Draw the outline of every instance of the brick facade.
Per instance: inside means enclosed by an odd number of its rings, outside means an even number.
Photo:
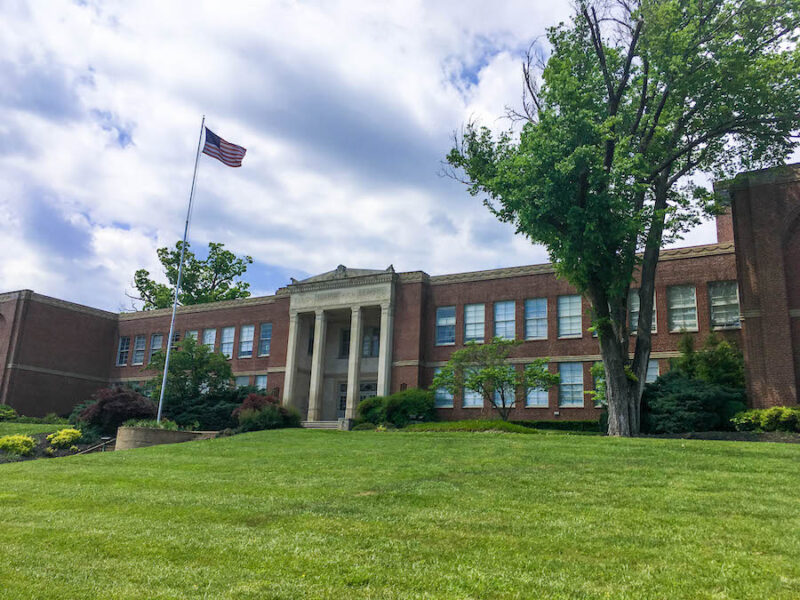
[[[729,193],[733,211],[717,219],[718,244],[663,251],[656,276],[656,327],[651,358],[658,361],[661,373],[667,370],[670,357],[676,356],[680,333],[668,329],[667,288],[688,284],[696,293],[697,334],[702,340],[711,330],[709,284],[720,281],[737,281],[744,326],[721,331],[744,348],[751,403],[755,406],[796,403],[800,371],[800,182],[797,167],[785,171],[750,174],[716,186]],[[591,325],[587,301],[583,300],[581,336],[558,337],[558,297],[576,294],[567,282],[557,278],[550,264],[438,276],[418,272],[352,272],[346,286],[366,285],[376,277],[393,285],[390,372],[385,388],[392,391],[429,385],[435,372],[464,341],[464,305],[484,304],[484,340],[494,336],[494,303],[513,300],[516,339],[525,340],[525,299],[545,298],[547,307],[547,338],[526,341],[513,351],[512,362],[520,369],[533,358],[549,357],[550,370],[557,372],[560,363],[581,363],[585,390],[592,389],[591,365],[600,358],[597,341],[586,329]],[[0,403],[9,404],[24,414],[64,413],[108,382],[138,382],[157,375],[132,362],[135,336],[145,336],[144,363],[148,360],[152,335],[161,333],[166,347],[170,310],[115,314],[49,298],[27,291],[0,294]],[[181,340],[190,330],[216,329],[215,349],[219,351],[223,327],[235,327],[231,364],[234,374],[254,385],[256,376],[267,376],[267,388],[280,396],[285,385],[293,290],[314,285],[334,289],[338,283],[326,280],[322,283],[295,283],[272,296],[179,308],[175,329]],[[314,309],[299,314],[295,325],[296,360],[290,363],[297,406],[307,410],[311,364],[309,338],[314,327]],[[549,390],[547,407],[527,408],[519,397],[511,419],[598,419],[599,411],[586,396],[582,407],[559,407],[559,388]],[[334,379],[347,371],[346,359],[329,351],[323,367],[325,403],[337,402]],[[436,308],[455,306],[455,344],[436,345]],[[439,408],[442,419],[491,417],[491,408],[464,408],[458,394],[451,408]],[[253,357],[239,357],[240,333],[243,325],[254,325]],[[330,309],[325,326],[338,335],[349,323],[349,313]],[[259,327],[266,322],[272,325],[271,349],[268,356],[258,356]],[[115,364],[120,337],[130,337],[130,348],[125,366]],[[360,378],[373,377],[378,359],[363,359]],[[382,320],[381,313],[370,308],[364,314],[366,326]],[[330,406],[322,414],[332,415]]]

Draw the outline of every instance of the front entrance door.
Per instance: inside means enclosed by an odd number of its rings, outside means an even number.
[[[338,384],[337,405],[337,418],[344,418],[346,409],[347,397],[347,382],[342,382]],[[359,390],[359,401],[372,397],[377,395],[377,381],[365,381],[360,383]]]

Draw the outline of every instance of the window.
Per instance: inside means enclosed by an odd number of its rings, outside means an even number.
[[[656,359],[650,359],[648,365],[645,381],[647,383],[653,383],[657,379],[660,374],[659,370],[659,361]]]
[[[267,387],[267,375],[255,375],[255,387],[260,391],[266,391]]]
[[[560,379],[559,394],[559,407],[583,407],[584,403],[583,392],[583,367],[582,363],[561,363],[559,366]]]
[[[456,317],[455,306],[447,306],[436,308],[436,345],[453,345],[455,342],[455,327]]]
[[[248,358],[253,356],[253,349],[254,325],[245,325],[240,327],[240,333],[238,357],[241,358]]]
[[[152,361],[153,356],[156,352],[160,351],[163,343],[163,334],[152,334],[151,337],[149,358],[148,362]]]
[[[244,387],[249,386],[249,376],[236,376],[235,379],[235,383],[236,387]]]
[[[119,341],[117,358],[116,363],[117,366],[124,366],[127,364],[130,347],[130,337],[121,337]]]
[[[434,395],[435,403],[436,408],[453,408],[453,394],[444,388],[437,388]],[[441,368],[436,368],[434,374],[437,375],[441,372]]]
[[[364,333],[362,340],[362,357],[377,357],[379,354],[379,328],[375,327],[366,327]]]
[[[578,295],[558,296],[558,337],[581,337],[582,333],[581,314],[581,297]]]
[[[134,339],[133,355],[131,365],[142,365],[144,361],[145,352],[146,344],[146,337],[143,335],[137,335]]]
[[[549,403],[549,394],[547,389],[541,388],[528,388],[526,393],[525,404],[526,408],[535,408],[548,407]],[[545,368],[549,367],[545,364]]]
[[[465,408],[483,408],[483,397],[481,392],[468,389],[464,387],[463,392],[463,399],[462,406]]]
[[[737,281],[720,281],[708,283],[710,308],[711,316],[711,326],[714,328],[733,328],[740,327],[740,314]]]
[[[196,341],[198,340],[198,330],[187,330],[185,336],[186,339],[192,339]]]
[[[525,301],[525,339],[530,340],[547,339],[547,298],[536,298],[534,299],[529,299]]]
[[[216,335],[216,329],[206,329],[203,333],[203,344],[205,345],[213,352],[215,347]]]
[[[668,317],[669,327],[670,331],[674,332],[682,330],[696,331],[698,327],[697,321],[696,298],[695,286],[690,285],[683,285],[679,286],[672,286],[667,288]]]
[[[638,288],[631,288],[628,295],[629,329],[631,334],[635,334],[637,330],[640,305],[639,290]],[[654,298],[652,316],[651,332],[656,332],[657,328],[656,310],[655,295]]]
[[[343,329],[340,331],[339,342],[339,358],[349,358],[350,338],[350,329]]]
[[[504,301],[494,303],[494,336],[499,338],[511,340],[515,339],[515,301]]]
[[[468,304],[464,306],[464,342],[473,342],[484,343],[485,321],[485,304]]]
[[[178,344],[181,338],[180,337],[180,333],[178,332],[174,332],[173,334],[171,348],[172,346],[172,350],[177,350],[178,348]]]
[[[233,352],[235,331],[235,327],[224,327],[222,329],[221,336],[220,351],[225,357],[231,359]]]
[[[263,323],[260,327],[258,355],[261,356],[266,356],[270,355],[272,331],[272,323]]]

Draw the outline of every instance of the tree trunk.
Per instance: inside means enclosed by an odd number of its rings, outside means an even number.
[[[601,333],[600,342],[606,376],[606,387],[608,403],[608,435],[629,437],[638,434],[640,422],[639,408],[640,402],[639,384],[628,376],[629,364],[626,345],[617,343],[611,336],[604,337]]]

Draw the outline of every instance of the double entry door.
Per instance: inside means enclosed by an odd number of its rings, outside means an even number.
[[[347,399],[347,381],[338,383],[338,393],[337,416],[339,418],[344,418],[345,414]],[[373,397],[377,395],[377,381],[364,381],[359,383],[359,401],[369,397]]]

